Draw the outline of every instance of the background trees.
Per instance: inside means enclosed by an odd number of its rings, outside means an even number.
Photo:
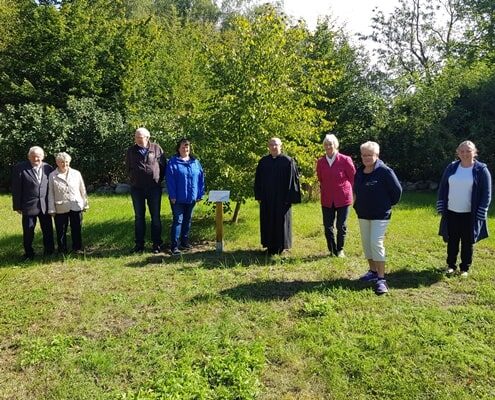
[[[122,169],[123,150],[131,143],[132,131],[139,125],[146,125],[169,154],[178,138],[189,135],[206,169],[209,189],[231,189],[233,200],[241,202],[250,195],[256,162],[266,151],[267,138],[280,135],[288,153],[297,159],[305,184],[314,184],[314,161],[321,152],[321,138],[330,130],[337,132],[343,150],[358,159],[359,143],[372,139],[381,142],[383,158],[397,169],[401,179],[437,179],[445,163],[451,160],[457,142],[469,137],[479,146],[481,157],[493,166],[493,121],[494,43],[493,2],[468,0],[398,0],[396,9],[388,16],[376,10],[372,39],[379,45],[375,59],[381,69],[372,63],[364,50],[352,43],[347,34],[328,19],[321,20],[313,33],[300,23],[292,24],[277,7],[259,6],[248,0],[225,0],[221,6],[210,0],[115,0],[64,0],[60,1],[0,0],[0,147],[4,156],[0,162],[0,186],[8,187],[10,166],[24,158],[30,144],[43,145],[49,154],[66,149],[74,155],[74,163],[91,183],[125,180]]]

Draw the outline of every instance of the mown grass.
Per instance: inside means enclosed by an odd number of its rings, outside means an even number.
[[[87,250],[86,256],[55,257],[22,263],[19,258],[22,252],[20,217],[10,210],[10,196],[0,195],[0,399],[495,399],[495,332],[494,237],[478,243],[471,275],[466,279],[442,275],[446,248],[437,234],[438,223],[432,194],[406,194],[394,213],[387,237],[389,296],[375,297],[371,287],[354,280],[367,268],[362,256],[355,214],[351,214],[345,260],[327,257],[319,204],[310,203],[294,206],[294,247],[290,254],[267,259],[259,247],[257,205],[252,200],[242,207],[239,224],[225,223],[226,250],[222,255],[215,254],[213,216],[206,205],[199,206],[195,214],[192,239],[197,245],[196,251],[178,258],[162,255],[127,255],[132,246],[133,220],[129,197],[91,197],[91,209],[85,216],[83,235]],[[164,200],[163,215],[165,238],[170,221],[170,212]],[[37,237],[36,247],[41,253],[41,242]],[[488,223],[495,228],[493,213]]]

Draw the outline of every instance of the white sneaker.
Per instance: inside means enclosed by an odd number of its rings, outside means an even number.
[[[445,272],[447,275],[451,275],[455,273],[455,269],[451,268],[447,268]]]
[[[460,274],[461,277],[467,277],[468,275],[468,271],[462,271]]]

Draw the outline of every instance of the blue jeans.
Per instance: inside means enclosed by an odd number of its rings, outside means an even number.
[[[131,187],[131,195],[135,217],[135,243],[137,247],[144,248],[146,226],[145,215],[147,203],[151,219],[151,238],[154,247],[163,245],[163,242],[161,237],[162,229],[160,216],[162,191],[160,186],[155,186],[153,187],[143,188]]]
[[[194,202],[189,204],[185,203],[176,203],[174,204],[171,203],[171,207],[173,215],[173,219],[172,223],[170,237],[171,235],[171,248],[172,250],[176,249],[180,245],[186,246],[185,245],[189,244],[189,233],[191,225],[191,220],[193,211],[195,204]]]
[[[337,207],[332,206],[330,208],[322,206],[323,222],[325,235],[328,249],[332,255],[337,255],[339,251],[343,250],[347,229],[347,220],[349,212],[349,206]],[[335,222],[337,232],[337,236],[335,239],[335,233],[334,222]]]

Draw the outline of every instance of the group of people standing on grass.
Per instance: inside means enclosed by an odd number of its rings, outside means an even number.
[[[375,283],[375,292],[380,295],[389,291],[385,277],[385,234],[392,215],[392,208],[401,199],[402,189],[395,172],[379,159],[380,147],[376,142],[368,141],[360,145],[362,165],[356,169],[351,158],[339,152],[339,141],[335,135],[329,134],[323,139],[324,156],[317,160],[316,173],[320,187],[323,224],[328,250],[332,256],[345,257],[344,249],[349,211],[352,204],[358,217],[363,250],[370,269],[359,279]],[[191,142],[184,137],[178,141],[175,153],[168,161],[160,145],[150,141],[150,132],[145,128],[138,128],[134,135],[134,144],[128,148],[125,160],[131,188],[131,197],[135,216],[134,223],[135,244],[131,253],[142,253],[145,248],[146,221],[145,216],[147,206],[151,221],[152,253],[157,254],[165,250],[162,238],[161,209],[162,188],[165,181],[172,212],[169,252],[174,256],[192,247],[189,238],[192,216],[195,204],[202,199],[205,192],[205,179],[201,162],[191,154]],[[81,224],[83,211],[89,208],[84,182],[80,173],[70,167],[71,158],[65,151],[55,155],[57,169],[45,163],[43,149],[35,145],[29,150],[28,160],[15,165],[12,179],[13,209],[22,215],[24,258],[34,258],[33,241],[36,222],[40,221],[45,255],[51,255],[55,249],[52,220],[54,216],[58,251],[64,253],[68,251],[67,230],[71,227],[73,252],[82,252]],[[439,186],[437,208],[441,216],[439,233],[447,244],[447,274],[456,273],[459,248],[461,262],[459,266],[462,276],[467,276],[472,260],[474,243],[488,236],[486,223],[491,196],[491,176],[485,164],[476,160],[477,150],[472,141],[463,141],[457,148],[458,160],[447,165]],[[255,199],[259,202],[261,243],[269,255],[280,254],[292,246],[292,226],[291,205],[302,201],[297,166],[294,159],[282,153],[282,141],[275,137],[268,141],[269,154],[259,160],[256,170],[254,188]]]
[[[176,154],[167,160],[161,147],[157,144],[150,141],[150,132],[145,128],[138,128],[134,135],[134,145],[128,148],[125,159],[126,167],[129,176],[131,197],[134,211],[134,223],[135,243],[131,253],[142,253],[145,248],[146,221],[145,216],[147,205],[151,220],[152,253],[157,254],[164,250],[164,243],[162,239],[161,202],[164,181],[166,183],[173,216],[170,237],[170,251],[172,255],[180,255],[181,251],[190,249],[189,234],[194,206],[204,196],[205,186],[203,169],[199,161],[191,153],[191,145],[189,140],[184,138],[177,143]],[[12,187],[13,209],[22,215],[24,259],[31,260],[35,257],[33,246],[35,228],[38,220],[40,225],[43,237],[44,255],[52,255],[55,251],[55,243],[53,231],[53,219],[55,223],[56,239],[58,253],[64,254],[68,252],[67,233],[69,225],[72,239],[72,253],[83,253],[81,229],[82,225],[82,213],[89,208],[88,199],[84,182],[80,172],[70,167],[71,158],[65,151],[55,155],[56,169],[43,161],[45,156],[43,149],[37,145],[29,148],[28,161],[21,162],[13,168]]]
[[[339,141],[335,135],[327,134],[322,142],[326,154],[317,160],[316,173],[320,187],[323,224],[328,250],[332,256],[345,257],[344,247],[347,230],[347,221],[351,205],[355,208],[358,219],[363,250],[370,269],[358,279],[375,283],[375,293],[380,295],[389,292],[385,276],[386,259],[384,243],[386,231],[392,215],[392,207],[399,202],[402,192],[402,187],[394,171],[379,158],[380,150],[378,143],[369,141],[360,145],[362,165],[356,169],[351,158],[339,152]],[[460,276],[467,276],[472,262],[474,243],[488,236],[487,225],[488,210],[491,200],[491,176],[486,165],[476,160],[477,150],[472,141],[463,141],[456,149],[458,160],[447,165],[439,186],[437,208],[441,216],[439,233],[447,244],[447,274],[451,275],[457,271],[457,259],[460,247]],[[255,197],[260,203],[260,219],[261,241],[269,254],[280,253],[291,247],[291,205],[300,201],[300,192],[295,161],[282,153],[282,142],[277,138],[271,138],[268,144],[269,154],[261,159],[256,170],[255,187]]]

